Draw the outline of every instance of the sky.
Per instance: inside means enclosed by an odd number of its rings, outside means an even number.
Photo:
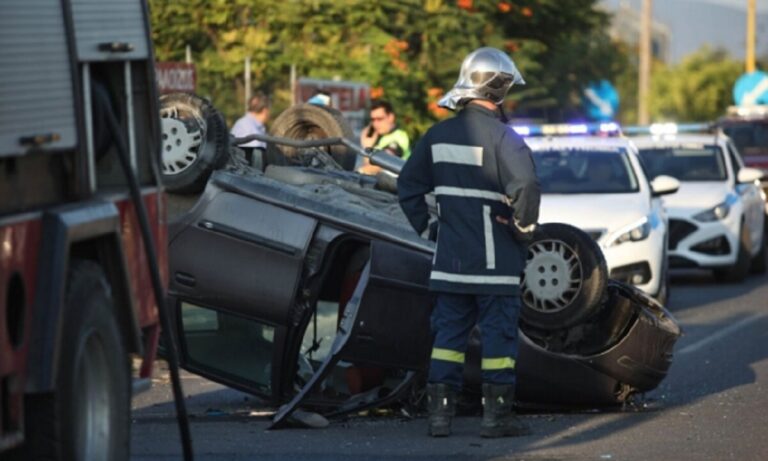
[[[654,0],[653,5],[654,19],[667,25],[671,32],[671,58],[673,62],[678,62],[686,55],[697,50],[704,45],[726,49],[735,59],[743,59],[745,55],[747,0]],[[756,22],[757,30],[757,55],[759,59],[768,59],[768,0],[756,0],[758,14]],[[622,3],[627,3],[638,11],[643,0],[601,0],[604,5],[615,8]]]

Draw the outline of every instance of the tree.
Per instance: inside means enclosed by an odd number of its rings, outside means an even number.
[[[732,86],[743,70],[743,63],[730,58],[725,51],[704,47],[684,59],[678,66],[657,66],[653,73],[650,106],[650,110],[654,120],[666,120],[682,122],[689,122],[713,120],[725,113],[728,106],[732,104]]]
[[[611,78],[604,70],[613,72],[616,52],[602,32],[608,17],[596,9],[597,0],[531,0],[527,1],[483,0],[346,0],[188,0],[184,2],[169,0],[149,0],[156,53],[159,60],[182,60],[187,43],[191,46],[198,71],[199,93],[212,99],[230,120],[242,113],[243,63],[246,56],[251,56],[253,82],[275,95],[275,113],[290,104],[289,74],[292,64],[300,77],[331,78],[367,82],[395,105],[400,119],[411,135],[416,135],[445,113],[437,110],[436,99],[455,82],[461,60],[470,51],[480,46],[493,46],[510,52],[530,85],[514,90],[511,100],[521,115],[541,107],[566,107],[570,112],[576,108],[576,95],[591,78]],[[590,59],[600,59],[600,68],[590,64]],[[559,116],[557,112],[548,109],[547,116]]]

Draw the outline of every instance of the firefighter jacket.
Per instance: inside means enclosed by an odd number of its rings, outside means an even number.
[[[516,239],[509,226],[496,221],[498,215],[524,228],[535,223],[538,218],[540,192],[530,149],[516,132],[500,121],[497,113],[479,105],[470,103],[454,117],[436,124],[421,138],[399,176],[398,193],[402,209],[416,231],[421,234],[428,228],[429,216],[426,194],[435,192],[438,224],[437,242],[430,279],[431,291],[475,294],[516,295],[520,293],[520,277],[526,261],[527,245]]]

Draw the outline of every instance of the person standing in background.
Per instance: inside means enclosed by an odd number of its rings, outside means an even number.
[[[269,97],[263,91],[258,91],[249,99],[248,106],[248,111],[235,122],[230,132],[235,137],[240,138],[254,134],[267,134],[266,129],[266,124],[270,116],[271,102]],[[257,140],[238,146],[244,150],[249,164],[253,164],[253,158],[254,150],[258,149],[262,155],[266,148],[266,142]]]
[[[370,116],[371,123],[362,130],[360,138],[360,144],[365,149],[372,149],[383,150],[406,161],[411,154],[410,145],[410,140],[406,132],[397,125],[393,106],[386,100],[374,100],[371,105]],[[362,165],[357,171],[368,174],[377,174],[381,169],[369,163],[368,159],[364,159]]]

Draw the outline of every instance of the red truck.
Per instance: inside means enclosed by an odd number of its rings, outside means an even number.
[[[139,0],[4,0],[0,5],[0,143],[0,459],[128,460],[132,392],[149,385],[160,333],[160,319],[156,295],[167,282],[167,233],[165,219],[165,199],[159,178],[160,127],[146,2]]]

